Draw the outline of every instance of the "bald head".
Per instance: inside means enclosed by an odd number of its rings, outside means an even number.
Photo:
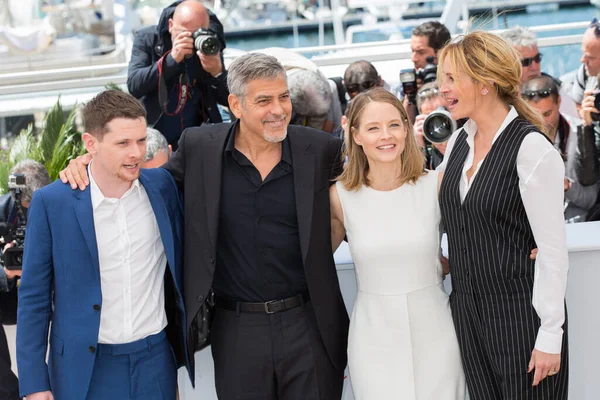
[[[587,73],[590,76],[595,76],[600,74],[600,35],[596,31],[596,25],[587,29],[582,40],[582,56],[581,61],[584,65]]]
[[[177,32],[185,30],[193,32],[200,28],[208,29],[210,24],[208,11],[204,5],[198,1],[194,0],[186,0],[179,4],[175,9],[173,16],[169,21],[169,30],[173,36],[173,30],[177,31]]]

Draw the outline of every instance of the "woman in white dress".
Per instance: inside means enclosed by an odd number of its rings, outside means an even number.
[[[440,212],[438,201],[438,176],[435,171],[423,171],[423,158],[417,146],[406,112],[397,98],[383,89],[373,89],[356,97],[348,111],[347,166],[336,184],[330,188],[332,228],[332,243],[335,251],[346,234],[355,266],[358,292],[351,319],[348,349],[350,375],[356,400],[456,400],[465,398],[465,380],[448,298],[442,286],[443,276],[439,255],[439,234]]]

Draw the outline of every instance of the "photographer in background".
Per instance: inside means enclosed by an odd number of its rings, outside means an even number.
[[[19,399],[18,381],[11,369],[11,362],[7,339],[2,325],[12,325],[16,323],[17,301],[17,280],[20,275],[21,270],[9,270],[3,267],[0,271],[0,399],[7,400]],[[24,160],[14,166],[11,170],[9,175],[25,175],[25,186],[20,191],[20,204],[26,213],[34,191],[50,183],[48,173],[43,165],[31,160]],[[0,197],[0,223],[15,225],[18,220],[18,207],[14,198],[14,189],[10,192]],[[2,245],[4,250],[14,245],[12,243]]]
[[[522,97],[534,108],[539,111],[544,119],[546,133],[565,160],[565,175],[564,179],[565,205],[564,215],[567,222],[582,222],[586,220],[588,212],[594,204],[600,190],[600,183],[597,181],[590,185],[585,186],[581,184],[576,168],[577,162],[584,154],[593,155],[589,150],[590,145],[593,151],[593,143],[585,143],[583,133],[585,126],[591,127],[592,121],[591,110],[586,106],[587,121],[583,121],[563,115],[559,111],[562,97],[560,96],[558,83],[551,76],[540,76],[527,80],[522,87]],[[592,171],[586,171],[588,175]]]
[[[416,118],[414,125],[414,132],[417,143],[422,150],[425,157],[425,165],[427,169],[434,170],[443,160],[448,140],[456,128],[456,122],[451,119],[448,112],[441,113],[445,108],[446,101],[442,96],[436,82],[430,82],[423,85],[419,90],[417,94],[416,99],[419,114]],[[435,114],[436,120],[431,119]]]
[[[308,70],[297,70],[289,72],[287,78],[292,106],[292,116],[290,122],[291,125],[301,125],[324,131],[328,133],[332,133],[334,126],[334,121],[328,120],[328,115],[332,100],[332,95],[330,86],[326,79],[316,72]]]
[[[140,168],[156,168],[160,167],[166,163],[172,154],[172,146],[168,144],[165,138],[158,130],[151,128],[146,129],[147,134],[146,141],[146,154]]]
[[[539,51],[537,39],[535,33],[526,27],[522,27],[517,25],[501,33],[500,36],[520,54],[521,58],[522,71],[520,81],[521,86],[530,79],[542,76],[551,76],[542,72],[542,53]],[[563,87],[559,80],[556,80],[561,98],[560,109],[561,114],[576,118],[579,117],[575,103],[571,97],[571,88]]]
[[[224,67],[222,51],[225,47],[223,28],[218,18],[198,1],[192,0],[176,2],[162,11],[158,25],[145,28],[138,31],[135,36],[131,58],[128,70],[127,86],[130,93],[142,101],[147,111],[147,124],[157,129],[166,137],[168,142],[176,149],[178,139],[185,128],[200,125],[204,122],[214,123],[223,122],[217,103],[228,107],[227,73]]]
[[[423,69],[426,66],[428,57],[433,57],[433,63],[437,65],[437,54],[445,45],[451,39],[451,35],[448,29],[444,25],[437,21],[428,21],[414,28],[412,32],[411,43],[412,60],[415,70]]]
[[[352,63],[347,67],[344,73],[343,82],[344,87],[351,101],[356,96],[360,93],[375,87],[383,87],[384,84],[376,69],[369,61],[364,60],[360,60]]]

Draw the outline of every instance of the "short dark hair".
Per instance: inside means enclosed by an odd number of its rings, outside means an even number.
[[[521,92],[531,92],[546,89],[550,91],[550,95],[555,103],[558,103],[559,94],[560,90],[560,85],[558,81],[553,77],[549,75],[543,74],[543,75],[536,77],[531,78],[524,83],[521,89]],[[533,97],[538,99],[539,102],[539,97]]]
[[[346,86],[350,84],[361,84],[367,82],[371,82],[375,84],[379,82],[379,76],[377,71],[373,65],[369,62],[364,60],[360,60],[350,64],[345,71],[344,76],[344,85]]]
[[[85,132],[89,133],[100,139],[108,132],[107,124],[117,118],[133,119],[146,118],[146,112],[142,104],[135,97],[120,90],[105,90],[97,95],[84,106],[82,116],[83,116]]]
[[[448,29],[444,25],[437,21],[429,21],[420,25],[413,29],[412,34],[414,36],[424,36],[428,38],[428,45],[433,48],[436,53],[448,43],[451,39],[451,35]]]

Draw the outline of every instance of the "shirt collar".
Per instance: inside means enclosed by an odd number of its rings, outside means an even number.
[[[499,136],[504,130],[512,121],[518,117],[518,113],[512,104],[509,108],[509,112],[502,123],[495,135],[492,142],[493,144]],[[475,122],[470,118],[463,127],[467,135],[467,142],[472,146],[474,142],[474,138],[477,131],[477,127]]]
[[[91,161],[87,168],[90,181],[90,192],[92,205],[92,209],[95,210],[105,201],[112,203],[116,202],[120,199],[105,197],[95,181],[92,174],[91,167],[92,164]],[[136,179],[132,184],[130,188],[124,193],[121,199],[125,198],[135,193],[140,193],[139,188],[140,186],[139,179]]]
[[[235,149],[235,135],[238,129],[239,125],[239,120],[236,120],[229,128],[228,136],[225,147],[224,151],[227,155],[227,153],[232,153]],[[292,164],[290,142],[289,144],[289,139],[286,135],[286,138],[282,142],[282,155],[281,160],[291,166]],[[288,127],[288,135],[289,133],[289,125]]]

